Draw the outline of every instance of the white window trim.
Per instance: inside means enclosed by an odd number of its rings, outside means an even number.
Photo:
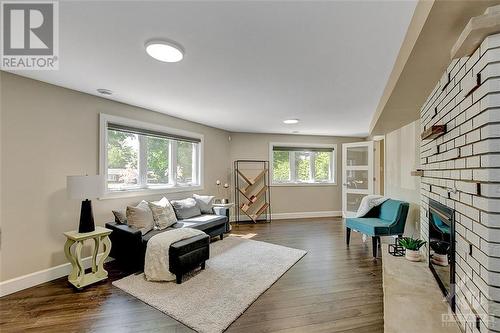
[[[99,119],[100,124],[99,135],[99,175],[107,175],[108,164],[107,163],[107,131],[108,123],[112,123],[162,132],[175,135],[200,139],[197,155],[199,158],[199,165],[198,172],[195,179],[199,180],[199,185],[193,186],[175,186],[173,180],[176,175],[172,164],[170,167],[174,172],[170,173],[172,176],[169,181],[172,182],[169,186],[164,186],[156,188],[148,188],[132,189],[120,191],[109,191],[106,184],[104,195],[100,199],[109,199],[142,196],[169,193],[185,192],[200,191],[204,189],[204,135],[197,133],[145,122],[107,114],[101,113]],[[143,167],[148,163],[145,161],[139,161],[139,167]],[[175,153],[171,157],[176,158]]]
[[[316,144],[306,143],[284,142],[269,142],[269,160],[271,179],[271,186],[277,187],[281,187],[324,186],[336,186],[337,184],[338,173],[337,160],[337,144]],[[322,148],[331,148],[333,151],[330,162],[332,167],[330,170],[331,173],[333,167],[333,173],[331,176],[333,177],[333,181],[329,182],[297,182],[275,183],[272,176],[273,168],[273,149],[275,146],[288,147],[299,147]],[[292,178],[292,175],[295,171],[295,163],[291,161],[290,174],[290,178]],[[295,155],[290,155],[291,159]]]

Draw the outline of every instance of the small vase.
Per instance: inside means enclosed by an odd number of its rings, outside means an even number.
[[[421,259],[420,251],[416,250],[417,251],[413,250],[406,249],[405,254],[405,256],[407,260],[415,262],[419,262]]]

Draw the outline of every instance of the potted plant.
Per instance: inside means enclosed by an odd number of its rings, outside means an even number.
[[[432,250],[434,250],[434,253],[432,254],[431,261],[433,263],[440,266],[448,266],[448,256],[450,245],[448,242],[442,241],[436,241],[438,242],[434,242],[430,243]]]
[[[399,240],[399,244],[403,247],[405,248],[405,256],[407,260],[416,262],[421,260],[420,251],[419,251],[422,246],[427,243],[424,241],[419,239],[415,239],[411,237],[403,237],[403,238]]]

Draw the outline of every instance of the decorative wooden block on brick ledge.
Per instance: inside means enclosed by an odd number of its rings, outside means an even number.
[[[414,171],[411,171],[411,176],[415,176],[422,177],[424,176],[424,171],[420,169],[418,169]]]
[[[423,131],[421,135],[421,139],[424,140],[429,140],[434,139],[446,133],[446,125],[432,125],[432,126]]]

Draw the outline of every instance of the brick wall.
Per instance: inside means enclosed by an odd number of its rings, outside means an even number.
[[[472,56],[453,60],[421,109],[421,132],[433,125],[447,124],[446,133],[432,140],[423,140],[420,149],[420,162],[424,173],[421,184],[421,223],[420,227],[422,239],[428,239],[428,219],[427,214],[429,197],[456,210],[456,313],[464,332],[500,332],[500,33],[486,38]],[[480,331],[476,327],[476,314],[480,317]]]

